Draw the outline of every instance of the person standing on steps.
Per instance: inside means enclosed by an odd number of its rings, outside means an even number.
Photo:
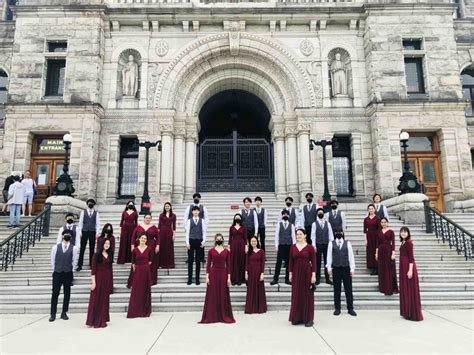
[[[264,281],[265,265],[265,255],[263,250],[258,248],[257,238],[252,237],[250,243],[249,251],[247,255],[245,278],[247,281],[247,288],[245,308],[245,314],[262,313],[266,313],[267,306]]]
[[[299,223],[300,223],[300,219],[298,215],[298,211],[296,208],[292,207],[293,202],[293,198],[289,196],[285,198],[285,204],[287,206],[283,209],[288,211],[289,218],[289,222],[295,226]],[[280,214],[278,221],[278,223],[281,219],[281,216]]]
[[[332,281],[330,280],[328,272],[325,266],[327,262],[328,244],[334,240],[333,231],[331,225],[324,217],[324,211],[322,208],[318,208],[317,213],[317,220],[313,223],[311,236],[312,244],[316,249],[316,285],[320,285],[321,273],[321,262],[324,258],[323,266],[325,275],[326,284],[332,285]]]
[[[104,241],[108,240],[109,242],[108,244],[110,261],[113,263],[113,258],[115,254],[116,240],[113,231],[113,227],[111,223],[106,223],[103,228],[101,233],[96,242],[97,248],[96,253],[99,253],[100,248],[103,246]],[[114,293],[113,292],[113,273],[112,266],[110,266],[109,271],[109,276],[110,294]]]
[[[199,206],[194,206],[192,209],[192,218],[186,222],[186,244],[188,252],[188,278],[187,285],[192,285],[193,264],[195,261],[196,265],[196,285],[200,285],[200,276],[201,262],[204,258],[204,247],[206,240],[207,225],[204,219],[200,217],[200,210]]]
[[[355,262],[354,255],[351,243],[345,240],[343,229],[335,229],[334,234],[336,238],[328,244],[328,257],[326,266],[329,274],[333,278],[334,288],[334,302],[335,310],[333,314],[336,316],[340,315],[341,309],[341,283],[343,284],[345,293],[348,312],[351,316],[358,316],[354,310],[352,287],[352,280],[355,270]]]
[[[71,285],[73,278],[73,272],[78,260],[79,248],[70,244],[72,233],[68,230],[63,230],[63,241],[53,246],[51,251],[50,260],[53,272],[51,305],[49,322],[56,320],[57,307],[58,299],[62,285],[64,293],[63,304],[61,315],[61,319],[65,320],[69,319],[67,315],[69,305],[71,290]]]
[[[11,175],[6,178],[4,186],[2,191],[3,197],[3,201],[4,203],[2,209],[2,215],[7,215],[8,209],[8,199],[9,201],[8,194],[9,188],[14,182],[14,176],[17,174],[14,172],[12,172]]]
[[[256,236],[258,241],[258,234],[257,236],[259,226],[258,219],[256,212],[251,207],[252,199],[246,196],[243,200],[244,206],[243,210],[242,208],[240,212],[242,218],[242,225],[247,228],[247,243],[249,244],[251,237]]]
[[[258,226],[258,231],[257,235],[258,235],[257,241],[259,241],[259,247],[263,250],[265,251],[265,244],[267,219],[267,210],[261,206],[263,201],[261,197],[257,196],[255,199],[256,208],[255,206],[254,210],[257,216]]]
[[[33,202],[35,191],[37,187],[35,182],[31,177],[31,172],[30,170],[26,170],[24,174],[24,177],[21,182],[25,187],[25,193],[23,201],[22,210],[22,216],[28,216],[26,215],[32,216],[33,206]],[[27,212],[26,205],[28,204],[28,215]]]
[[[198,207],[199,209],[199,217],[205,221],[207,227],[209,222],[209,218],[207,209],[204,205],[200,203],[201,197],[202,196],[198,193],[194,193],[193,196],[193,204],[191,204],[186,208],[183,219],[183,225],[186,231],[186,229],[187,221],[193,217],[192,211],[193,207]],[[205,261],[203,255],[203,260],[202,258],[201,263]],[[186,261],[187,264],[189,261],[189,257]]]
[[[96,204],[94,199],[91,198],[86,201],[87,209],[82,211],[81,212],[78,226],[81,230],[80,251],[78,266],[76,271],[81,271],[83,264],[84,256],[87,244],[89,241],[89,266],[91,266],[92,258],[95,251],[95,246],[96,238],[99,237],[101,231],[100,222],[100,217],[98,212],[93,209]]]
[[[67,213],[65,216],[65,220],[66,224],[58,230],[57,240],[56,244],[58,244],[62,242],[63,238],[63,231],[65,230],[69,230],[72,236],[70,243],[75,246],[79,247],[80,249],[80,238],[81,232],[80,228],[76,225],[74,223],[74,214],[72,213]]]
[[[345,232],[347,230],[347,226],[346,217],[344,212],[339,210],[338,207],[339,203],[337,200],[333,200],[330,202],[331,210],[325,214],[325,217],[329,222],[331,226],[333,231],[337,229],[341,229]]]
[[[231,281],[232,285],[240,285],[245,282],[246,254],[248,252],[247,235],[247,228],[242,225],[242,215],[238,213],[234,215],[233,223],[229,229],[229,245],[228,249],[230,252],[231,276]]]
[[[305,228],[307,241],[308,245],[312,243],[311,238],[312,224],[316,221],[317,215],[318,204],[313,204],[314,195],[310,192],[305,195],[307,204],[303,206],[301,214],[300,226]]]
[[[387,219],[383,217],[380,222],[381,228],[378,232],[376,247],[375,258],[377,262],[378,278],[379,291],[387,296],[395,294],[398,294],[395,255],[395,233],[389,228]]]
[[[120,233],[120,246],[118,255],[117,260],[117,264],[123,264],[131,262],[131,249],[133,234],[134,230],[138,224],[138,213],[136,209],[134,201],[131,200],[127,202],[125,209],[122,213],[120,225],[121,230]]]
[[[165,269],[175,269],[174,244],[176,233],[176,216],[173,212],[171,203],[167,201],[164,205],[163,212],[160,214],[158,227],[159,231],[160,246],[160,250],[159,267]]]
[[[377,275],[377,262],[375,258],[376,248],[378,233],[381,227],[380,224],[380,218],[376,215],[375,210],[376,212],[374,204],[369,204],[367,209],[368,211],[368,216],[364,220],[364,224],[363,231],[365,235],[366,255],[366,262],[367,268],[371,271],[371,275]]]
[[[375,194],[373,197],[374,207],[375,205],[376,214],[379,218],[383,218],[384,217],[389,221],[388,211],[386,206],[383,204],[382,203],[382,198],[380,194]]]
[[[291,285],[289,274],[289,259],[290,249],[292,245],[296,242],[295,230],[295,226],[289,222],[289,214],[287,210],[281,210],[282,220],[277,223],[275,233],[275,249],[277,253],[277,257],[274,275],[270,285],[274,285],[279,283],[279,277],[283,260],[285,263],[285,284]]]
[[[24,198],[25,192],[25,188],[23,184],[21,184],[19,175],[16,175],[13,177],[14,183],[9,186],[8,195],[8,202],[10,213],[9,217],[8,228],[16,228],[20,227],[20,217],[21,209]]]

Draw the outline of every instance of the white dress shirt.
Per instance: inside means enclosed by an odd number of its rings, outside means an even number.
[[[291,228],[292,245],[296,243],[295,226],[288,221],[281,221],[282,224],[283,222],[283,227],[286,228]],[[275,247],[278,248],[279,244],[279,240],[280,224],[281,226],[280,221],[279,221],[276,226],[275,235]]]
[[[319,204],[316,204],[312,203],[310,204],[306,204],[301,208],[300,217],[300,226],[304,228],[305,224],[305,217],[304,210],[307,209],[308,211],[311,210],[312,206],[315,205],[315,209],[316,219],[317,217],[317,211],[319,208]]]
[[[350,271],[352,274],[355,270],[355,261],[352,247],[350,242],[348,240],[347,242],[348,253],[349,261]],[[327,258],[327,262],[326,267],[329,273],[330,272],[332,271],[332,250],[333,244],[332,242],[328,244]],[[340,238],[342,239],[336,239],[336,242],[339,248],[341,248],[344,241],[344,239]]]
[[[254,223],[255,233],[258,233],[258,217],[255,211],[251,208],[247,209],[248,208],[243,208],[241,212],[246,214],[249,218],[251,214],[252,216],[253,214]]]
[[[209,219],[207,208],[203,205],[201,204],[195,204],[193,203],[192,205],[188,205],[185,211],[183,221],[183,225],[186,229],[186,224],[189,219],[189,214],[192,207],[196,206],[198,207],[202,206],[203,208],[203,214],[204,214],[203,218],[206,224],[207,225],[208,225]]]
[[[80,249],[78,246],[74,246],[70,243],[67,243],[63,241],[61,244],[63,248],[64,251],[68,250],[68,248],[73,247],[73,270],[76,270],[79,256]],[[50,261],[53,272],[54,272],[55,266],[55,261],[57,250],[57,246],[59,245],[54,245],[52,248],[50,257]]]
[[[94,209],[89,209],[88,207],[88,209],[81,211],[78,226],[82,232],[83,229],[84,213],[88,213],[91,216],[94,211]],[[96,230],[96,234],[100,234],[101,233],[100,220],[99,212],[96,212],[96,224],[95,228]]]
[[[267,226],[267,210],[268,209],[264,208],[264,223],[263,221],[264,226]],[[260,210],[264,207],[257,208],[259,207],[255,207],[255,210],[258,214],[262,211]]]
[[[189,236],[191,223],[196,223],[196,219],[198,222],[199,218],[199,217],[193,218],[195,217],[192,218],[187,220],[186,225],[185,223],[186,237],[186,245],[188,245],[190,244],[189,240],[190,240]],[[204,245],[206,241],[207,226],[204,220],[203,220],[201,224],[202,226],[202,234],[203,236],[202,245]]]
[[[317,236],[318,238],[317,232],[316,223],[320,224],[322,229],[324,228],[324,224],[327,223],[328,229],[328,234],[329,244],[333,239],[334,241],[333,231],[331,225],[326,219],[322,219],[322,220],[318,218],[316,222],[313,222],[311,231],[311,235],[312,245],[316,247]]]
[[[63,238],[62,232],[64,231],[64,226],[60,228],[58,232],[56,244],[58,244],[62,242]],[[78,227],[80,226],[76,226],[76,245],[80,245],[81,231],[82,230]],[[66,224],[67,229],[69,229],[72,231],[74,224]]]
[[[280,222],[282,220],[282,216],[281,211],[285,210],[288,211],[290,217],[292,212],[294,211],[295,215],[295,225],[298,226],[299,226],[300,218],[298,209],[297,209],[293,207],[284,207],[280,212],[279,216],[278,217],[278,221],[276,222]]]
[[[345,213],[342,211],[340,211],[341,218],[342,220],[342,226],[343,230],[347,230],[347,225]],[[329,221],[329,217],[331,213],[334,217],[334,213],[340,212],[339,211],[338,209],[334,210],[330,210],[332,211],[326,213],[325,215],[325,219]]]

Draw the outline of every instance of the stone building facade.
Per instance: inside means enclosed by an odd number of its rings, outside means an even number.
[[[73,136],[70,170],[78,198],[95,197],[102,203],[113,203],[125,195],[142,195],[144,178],[145,150],[125,146],[135,139],[161,142],[162,151],[151,149],[149,156],[149,189],[151,197],[178,202],[189,198],[199,187],[198,170],[203,169],[199,155],[206,136],[206,123],[200,112],[218,93],[247,93],[266,107],[268,115],[265,127],[272,153],[270,163],[275,192],[278,196],[291,195],[298,199],[310,190],[321,196],[323,189],[322,148],[310,149],[309,140],[339,139],[347,154],[338,160],[334,148],[327,149],[329,186],[333,194],[348,188],[345,194],[360,199],[371,198],[375,191],[386,197],[395,196],[402,169],[399,134],[406,130],[414,139],[411,146],[429,144],[429,151],[411,152],[412,167],[435,193],[440,208],[451,209],[454,202],[474,197],[474,177],[471,156],[474,145],[474,122],[467,110],[472,101],[463,90],[462,75],[474,72],[474,6],[471,0],[455,4],[448,1],[290,1],[221,2],[193,0],[20,0],[9,8],[13,19],[1,22],[0,68],[8,77],[8,101],[5,105],[4,127],[0,134],[0,171],[3,178],[12,170],[35,170],[38,166],[50,175],[59,166],[47,166],[49,145],[40,138],[58,139],[68,132]],[[131,184],[131,190],[121,194],[122,184]],[[59,64],[58,77],[48,78]],[[4,1],[4,17],[9,5]],[[126,155],[124,149],[137,154]]]

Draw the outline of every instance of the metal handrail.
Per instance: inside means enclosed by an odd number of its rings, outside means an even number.
[[[435,233],[436,237],[444,242],[448,241],[450,248],[454,247],[459,255],[464,254],[465,259],[469,260],[473,259],[474,239],[474,235],[449,218],[443,215],[438,211],[429,205],[429,200],[425,200],[424,204],[426,231],[428,233]]]
[[[12,235],[0,243],[1,261],[1,270],[7,271],[9,266],[14,264],[17,258],[21,258],[24,252],[28,252],[31,245],[34,246],[37,241],[40,241],[42,236],[48,236],[49,234],[50,219],[51,213],[51,203],[46,203],[43,211],[28,223],[22,227]]]

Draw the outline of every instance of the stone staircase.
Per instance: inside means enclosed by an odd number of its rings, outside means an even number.
[[[7,238],[20,228],[14,229],[9,229],[8,226],[8,221],[9,217],[7,216],[0,216],[0,243],[7,239]],[[31,217],[20,217],[20,225],[22,226],[29,223],[34,217],[35,216]]]
[[[420,224],[411,227],[415,248],[415,256],[419,272],[422,306],[428,308],[474,308],[474,263],[466,261],[447,246],[438,242],[433,234],[426,234]],[[50,250],[56,239],[57,230],[52,230],[50,236],[44,238],[8,271],[0,274],[0,313],[48,313],[51,294],[51,271],[49,263]],[[205,284],[186,286],[187,274],[186,253],[182,217],[187,204],[173,206],[178,216],[177,238],[175,243],[176,269],[170,270],[159,270],[158,284],[152,288],[153,311],[202,311],[205,294]],[[400,306],[398,296],[385,296],[378,292],[377,277],[369,275],[365,267],[365,251],[362,222],[366,212],[366,203],[348,203],[340,203],[340,208],[345,211],[348,219],[348,230],[345,237],[353,244],[356,261],[356,270],[353,282],[355,305],[356,309],[396,309]],[[266,291],[269,310],[289,310],[291,292],[290,286],[283,284],[270,286],[276,258],[274,247],[275,222],[283,203],[270,193],[261,193],[265,206],[269,210],[267,233]],[[235,211],[230,209],[231,205],[236,204],[240,206],[245,193],[203,193],[202,202],[207,206],[210,217],[206,254],[212,244],[211,240],[216,232],[221,232],[226,236]],[[130,266],[114,264],[114,293],[111,297],[110,312],[126,312],[130,292],[125,286]],[[90,291],[90,277],[87,269],[75,274],[75,283],[72,290],[70,312],[86,312]],[[333,296],[332,287],[321,283],[315,294],[316,309],[333,309]],[[117,236],[121,213],[123,206],[100,206],[102,224],[111,221]],[[242,310],[245,302],[246,286],[233,286],[230,291],[234,310]],[[403,223],[392,215],[391,226],[397,234]],[[160,212],[154,211],[152,220],[156,221]],[[399,245],[397,239],[397,255]]]
[[[472,234],[474,234],[474,213],[443,213],[443,215],[449,218]]]

